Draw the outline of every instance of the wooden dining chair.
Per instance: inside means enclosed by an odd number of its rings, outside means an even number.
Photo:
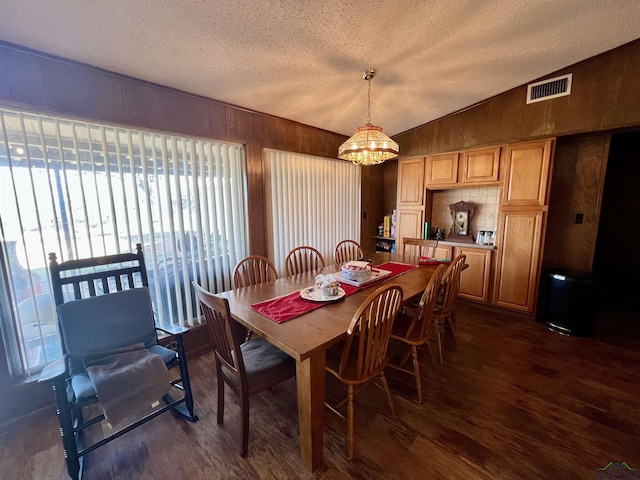
[[[364,253],[359,243],[353,240],[343,240],[336,246],[335,253],[335,260],[338,265],[352,260],[356,260],[364,256]]]
[[[232,319],[227,299],[217,297],[193,282],[193,286],[205,317],[208,330],[213,341],[217,383],[217,423],[222,425],[224,416],[224,385],[227,384],[239,397],[241,408],[241,425],[242,429],[241,456],[246,456],[248,448],[249,422],[249,398],[295,375],[295,360],[261,337],[242,343],[244,336],[244,328]]]
[[[384,373],[384,369],[388,363],[387,351],[393,322],[401,306],[403,293],[402,288],[394,283],[379,288],[366,298],[355,313],[347,330],[344,342],[336,345],[328,350],[326,356],[326,370],[347,386],[347,398],[334,405],[324,404],[341,418],[345,418],[337,409],[347,402],[348,444],[348,458],[353,459],[354,443],[354,387],[362,387],[374,378],[379,377],[387,396],[388,405],[393,416],[396,416],[395,406]]]
[[[466,255],[462,254],[455,258],[449,266],[443,276],[441,283],[439,300],[434,310],[434,324],[437,337],[440,364],[443,364],[442,347],[442,337],[447,326],[451,331],[454,341],[456,341],[455,330],[455,311],[456,301],[460,286],[460,275],[465,266]]]
[[[418,257],[425,256],[435,258],[435,253],[438,242],[437,240],[433,240],[416,238],[403,238],[403,256]]]
[[[389,367],[411,374],[415,377],[418,400],[418,403],[422,403],[423,399],[418,357],[418,347],[426,345],[429,353],[432,364],[435,370],[435,363],[430,343],[434,329],[433,315],[442,279],[445,269],[445,265],[439,265],[430,279],[417,305],[410,310],[411,314],[402,312],[395,318],[391,335],[391,339],[409,346],[409,350],[398,363],[389,363]],[[413,370],[408,370],[404,366],[410,356],[412,358]]]
[[[325,265],[324,260],[320,252],[316,249],[310,246],[301,246],[293,249],[287,256],[285,260],[286,275],[289,276],[315,269],[324,268]]]
[[[251,255],[240,261],[236,266],[233,273],[233,277],[234,289],[253,285],[277,279],[278,275],[274,265],[268,258],[258,255]]]

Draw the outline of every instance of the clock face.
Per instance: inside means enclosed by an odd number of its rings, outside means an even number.
[[[468,211],[459,211],[455,213],[454,224],[454,233],[460,235],[467,235],[468,225]]]

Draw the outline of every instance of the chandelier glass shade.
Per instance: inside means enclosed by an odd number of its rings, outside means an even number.
[[[371,80],[375,75],[375,69],[370,69],[363,72],[363,79],[368,80],[368,109],[367,122],[364,126],[357,128],[355,134],[342,144],[339,148],[338,158],[351,161],[357,165],[376,165],[398,156],[399,148],[398,144],[382,132],[382,127],[372,125],[370,121],[370,112]]]
[[[368,124],[367,125],[357,128],[355,134],[351,137],[339,147],[339,158],[351,161],[355,164],[360,165],[378,165],[386,160],[398,157],[399,145],[383,133],[381,127]]]

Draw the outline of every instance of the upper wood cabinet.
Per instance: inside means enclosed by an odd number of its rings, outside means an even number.
[[[503,205],[522,206],[542,206],[546,204],[549,176],[550,162],[553,140],[531,142],[508,146],[506,151],[504,173],[505,171],[505,181],[503,191]]]
[[[500,151],[500,147],[486,149],[467,151],[462,153],[462,174],[461,183],[466,184],[484,184],[498,181],[499,173]]]
[[[426,157],[426,186],[429,187],[434,186],[451,185],[456,183],[458,179],[458,165],[459,153],[456,152],[438,155],[434,155]]]
[[[397,205],[399,208],[407,206],[412,207],[424,205],[425,186],[424,188],[424,171],[425,167],[424,156],[418,158],[398,159],[398,198]]]

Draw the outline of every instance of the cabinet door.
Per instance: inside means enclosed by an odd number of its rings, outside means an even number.
[[[456,184],[458,177],[458,162],[459,154],[456,152],[439,155],[429,156],[426,159],[426,186],[428,187],[449,185]]]
[[[424,184],[424,157],[419,158],[401,159],[398,162],[398,207],[409,206],[422,206],[425,193]]]
[[[495,148],[469,151],[463,153],[463,173],[462,184],[484,184],[498,181],[499,167],[500,147]]]
[[[403,241],[404,237],[411,238],[423,238],[423,213],[422,209],[398,209],[396,213],[396,252],[402,254],[404,246]]]
[[[532,313],[534,313],[539,274],[539,259],[543,227],[544,215],[543,211],[539,209],[527,210],[518,209],[513,211],[503,211],[500,215],[500,226],[498,230],[501,234],[499,252],[497,260],[494,293],[494,301],[496,305]]]
[[[524,206],[543,206],[546,202],[552,144],[552,140],[513,145],[507,147],[503,201],[503,205]]]
[[[434,258],[439,259],[452,259],[452,247],[450,246],[446,246],[440,245],[435,248],[434,257]]]
[[[466,247],[454,247],[454,258],[462,254],[466,255],[465,263],[469,266],[461,272],[459,294],[461,297],[486,303],[489,301],[489,293],[491,262],[492,250]]]

